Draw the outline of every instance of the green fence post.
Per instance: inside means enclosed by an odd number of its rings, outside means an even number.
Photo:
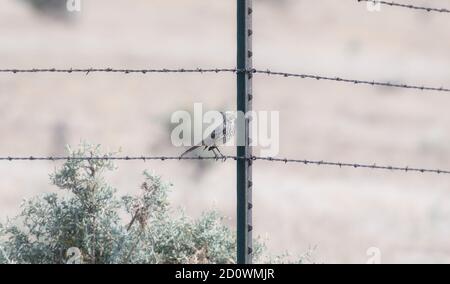
[[[237,157],[246,157],[246,159],[237,159],[237,264],[248,264],[252,263],[252,255],[253,251],[252,240],[252,173],[252,153],[250,137],[250,122],[246,116],[244,128],[243,126],[244,131],[237,131],[237,142],[245,141],[245,145],[237,145]],[[253,73],[248,71],[252,69],[252,12],[252,0],[237,0],[237,69],[239,70],[237,74],[237,111],[246,114],[252,110],[252,81]]]

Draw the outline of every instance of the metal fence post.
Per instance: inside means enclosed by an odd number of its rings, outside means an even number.
[[[250,136],[250,122],[246,116],[244,130],[243,132],[237,131],[237,141],[245,141],[245,146],[238,145],[237,150],[237,157],[246,157],[246,159],[237,159],[237,263],[242,264],[248,264],[252,263],[252,255],[253,251],[252,238],[252,206],[252,160],[249,159],[252,155]],[[237,0],[237,69],[241,71],[237,73],[237,111],[246,114],[252,110],[252,81],[253,73],[247,71],[252,69],[252,12],[252,0]],[[242,135],[246,135],[243,137],[238,137]]]

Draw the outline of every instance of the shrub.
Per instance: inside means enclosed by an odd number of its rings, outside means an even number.
[[[140,195],[136,196],[126,195],[119,198],[115,189],[104,180],[104,173],[115,168],[110,160],[83,160],[71,159],[51,176],[52,183],[63,190],[57,194],[45,194],[23,202],[20,214],[0,227],[0,263],[66,263],[78,254],[84,263],[232,263],[235,257],[235,237],[231,230],[222,224],[222,217],[216,212],[206,212],[198,220],[191,220],[182,212],[173,212],[168,201],[168,191],[171,185],[163,182],[157,175],[145,171]],[[101,156],[98,146],[82,145],[76,152],[69,149],[71,157]],[[123,217],[125,212],[128,218]]]
[[[51,175],[52,184],[62,190],[58,193],[44,194],[22,202],[20,214],[4,224],[0,224],[0,263],[37,263],[41,264],[64,263],[114,264],[119,263],[233,263],[235,258],[236,240],[235,233],[222,223],[223,217],[215,211],[206,212],[199,218],[194,220],[188,217],[180,210],[174,212],[168,201],[168,192],[172,185],[162,181],[160,177],[147,171],[143,173],[144,178],[139,196],[127,195],[118,198],[117,191],[104,180],[104,173],[116,169],[111,160],[91,159],[93,160],[69,159],[61,168]],[[70,157],[76,158],[90,156],[97,157],[102,156],[99,147],[83,144],[76,151],[69,150]],[[283,257],[269,258],[260,258],[265,246],[257,240],[255,246],[255,261],[276,262],[283,262]]]

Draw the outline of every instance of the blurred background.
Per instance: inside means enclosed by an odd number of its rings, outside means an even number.
[[[254,232],[265,239],[269,249],[273,254],[289,253],[296,257],[314,247],[314,261],[321,263],[365,263],[368,259],[367,250],[372,247],[380,248],[382,263],[450,263],[450,178],[443,175],[386,172],[258,162],[254,167]],[[157,68],[235,67],[236,44],[235,1],[225,0],[115,0],[82,1],[81,12],[68,13],[64,0],[1,0],[0,13],[0,68],[68,68],[72,67]],[[62,155],[67,144],[74,146],[84,141],[102,145],[106,151],[121,149],[125,155],[179,155],[184,149],[173,147],[170,141],[170,116],[174,110],[192,110],[194,102],[201,102],[208,109],[235,109],[235,88],[234,74],[155,74],[151,75],[95,74],[0,74],[0,156]],[[450,87],[450,17],[444,13],[431,13],[383,6],[380,12],[368,12],[366,4],[351,0],[254,0],[254,68],[282,71]],[[254,81],[254,109],[280,111],[280,157],[450,169],[450,96],[444,93],[382,88],[257,75]],[[171,197],[173,202],[194,217],[209,209],[217,209],[226,216],[231,227],[235,222],[235,163],[171,162],[118,162],[118,168],[107,177],[120,192],[138,192],[143,169],[152,169],[174,185]],[[0,220],[17,213],[21,201],[39,193],[56,191],[47,178],[60,163],[32,162],[1,162],[0,167]],[[450,9],[448,0],[401,1],[405,3]],[[233,149],[225,149],[224,153],[233,154]]]

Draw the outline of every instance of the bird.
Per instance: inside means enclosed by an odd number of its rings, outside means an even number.
[[[222,122],[220,126],[219,126],[210,133],[198,144],[190,148],[183,153],[182,153],[180,157],[183,157],[189,153],[199,148],[204,147],[203,151],[207,150],[213,152],[216,159],[220,157],[225,160],[225,156],[221,152],[218,147],[218,145],[223,145],[232,139],[235,134],[235,125],[236,117],[234,112],[219,112],[222,116]]]

